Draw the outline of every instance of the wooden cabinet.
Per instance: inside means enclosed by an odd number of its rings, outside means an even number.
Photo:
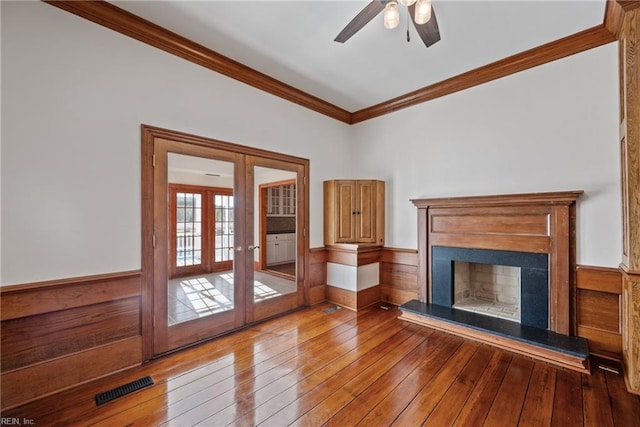
[[[338,243],[360,243],[384,245],[384,230],[385,224],[384,209],[385,187],[383,181],[373,180],[333,180],[324,182],[324,245],[332,245]]]
[[[296,184],[290,184],[288,185],[281,185],[267,188],[267,216],[296,216]]]
[[[283,233],[281,234],[268,234],[266,241],[267,246],[266,249],[266,261],[267,265],[273,265],[294,262],[296,253],[296,233]]]
[[[640,85],[638,77],[640,73],[640,60],[638,60],[638,47],[640,43],[640,8],[630,9],[624,11],[622,25],[619,38],[619,64],[621,73],[620,92],[621,105],[620,130],[620,151],[622,162],[622,234],[623,248],[620,269],[623,273],[622,317],[623,321],[623,361],[625,380],[629,392],[640,394],[640,210],[638,206],[638,194],[640,190],[640,124]]]

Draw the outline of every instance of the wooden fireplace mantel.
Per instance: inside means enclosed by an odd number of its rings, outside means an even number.
[[[576,202],[584,191],[566,191],[560,192],[416,199],[411,201],[418,209],[418,297],[421,302],[431,302],[432,289],[431,276],[431,255],[433,246],[503,250],[549,254],[549,330],[566,335],[575,334],[575,287],[573,273],[575,269],[575,236]]]
[[[492,195],[449,197],[415,199],[411,200],[414,205],[419,208],[440,207],[467,207],[490,206],[542,205],[566,205],[573,204],[583,193],[582,189],[573,191],[534,193],[524,193],[500,195]]]

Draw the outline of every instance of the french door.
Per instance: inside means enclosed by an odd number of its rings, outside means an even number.
[[[169,183],[169,279],[198,274],[205,274],[217,271],[227,271],[232,269],[234,228],[233,207],[234,198],[232,189],[199,185],[192,185]]]
[[[143,275],[147,312],[152,313],[152,322],[143,322],[143,333],[146,337],[145,359],[237,329],[248,324],[289,311],[304,305],[307,249],[308,202],[304,182],[308,161],[248,148],[243,152],[242,147],[205,139],[193,140],[183,134],[143,127],[143,158],[147,157],[154,166],[143,173]],[[268,218],[260,187],[285,180],[296,183],[295,200],[297,214],[282,218]],[[286,274],[265,269],[261,252],[267,249],[263,244],[266,235],[273,232],[285,232],[294,242]],[[147,249],[153,256],[144,256]]]

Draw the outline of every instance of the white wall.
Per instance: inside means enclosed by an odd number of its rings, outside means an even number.
[[[437,100],[350,127],[167,54],[41,2],[2,2],[2,153],[1,157],[2,235],[0,284],[11,284],[140,269],[140,123],[305,157],[311,160],[311,247],[322,246],[322,180],[336,178],[379,178],[387,181],[387,245],[408,248],[416,248],[415,209],[408,199],[429,196],[584,189],[586,194],[579,206],[579,263],[615,267],[620,260],[621,237],[617,129],[617,49],[613,44]],[[349,159],[367,159],[356,165]]]
[[[2,232],[2,275],[0,282],[4,285],[137,269],[141,268],[140,219],[141,199],[140,124],[147,124],[307,158],[311,160],[311,246],[322,246],[322,180],[332,178],[349,169],[347,159],[334,154],[345,149],[351,131],[348,126],[170,55],[41,2],[1,2],[2,12]]]
[[[621,259],[621,209],[618,132],[618,84],[617,43],[601,47],[357,125],[354,130],[354,147],[367,162],[358,165],[357,174],[361,177],[384,179],[387,183],[387,246],[417,248],[416,208],[408,201],[413,198],[575,190],[586,191],[578,203],[577,259],[580,264],[616,267]]]

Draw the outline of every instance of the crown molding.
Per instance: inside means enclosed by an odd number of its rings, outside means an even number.
[[[466,89],[615,41],[624,11],[639,4],[638,0],[608,0],[603,24],[506,58],[352,113],[348,111],[269,76],[111,4],[105,1],[63,1],[41,0],[46,3],[133,38],[147,44],[286,100],[347,124],[358,123]]]
[[[315,111],[350,125],[351,116],[350,112],[271,77],[155,24],[109,3],[105,1],[60,1],[42,0],[46,3],[76,15],[157,48],[271,94]]]
[[[583,31],[520,53],[422,88],[370,107],[352,113],[352,124],[357,123],[377,117],[466,89],[522,71],[593,48],[615,41],[615,37],[602,24]]]

